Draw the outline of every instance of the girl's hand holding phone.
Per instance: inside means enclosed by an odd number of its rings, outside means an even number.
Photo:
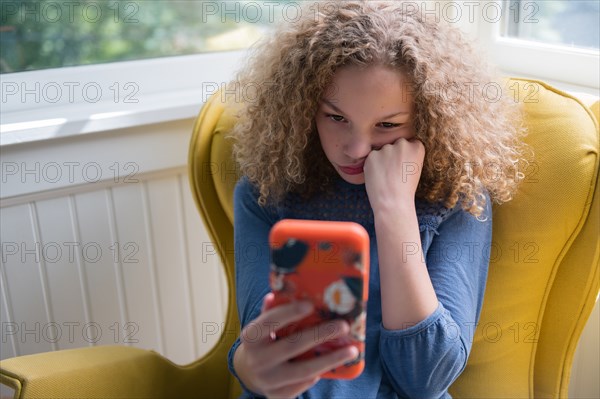
[[[366,301],[368,293],[369,265],[369,236],[365,229],[356,223],[325,221],[283,219],[272,227],[269,237],[271,260],[270,284],[273,291],[265,296],[260,315],[246,326],[241,333],[241,343],[234,354],[234,367],[240,379],[250,390],[268,397],[296,397],[313,386],[321,378],[337,378],[348,379],[357,377],[364,368],[364,347],[366,323]]]
[[[392,144],[385,145],[378,150],[374,150],[370,152],[364,164],[365,184],[370,203],[375,212],[381,209],[396,209],[399,203],[414,203],[414,197],[419,182],[423,164],[425,152],[424,144],[416,138],[407,139],[401,137]]]
[[[234,367],[239,377],[250,390],[268,397],[296,397],[317,383],[320,375],[357,357],[358,351],[354,346],[347,346],[327,354],[307,360],[289,361],[299,355],[326,341],[342,337],[349,334],[349,324],[343,320],[328,321],[319,325],[302,330],[299,334],[275,341],[273,338],[275,331],[300,321],[313,311],[313,305],[308,301],[299,301],[271,307],[274,297],[273,293],[268,293],[265,297],[260,315],[246,326],[241,333],[241,343],[234,354]]]

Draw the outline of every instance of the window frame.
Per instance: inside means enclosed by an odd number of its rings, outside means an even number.
[[[526,77],[532,77],[569,88],[586,92],[597,95],[600,84],[600,52],[596,50],[554,45],[519,39],[504,37],[500,36],[502,20],[498,22],[487,22],[480,14],[475,28],[469,33],[478,35],[481,45],[487,50],[490,61],[507,74],[520,74]],[[496,7],[503,7],[503,1],[484,1],[484,6],[488,3],[496,3]],[[574,71],[572,65],[577,65]]]

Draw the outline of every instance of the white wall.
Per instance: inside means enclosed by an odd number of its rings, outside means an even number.
[[[575,354],[569,389],[569,397],[583,399],[600,398],[600,380],[598,376],[600,369],[600,308],[598,300],[594,309],[583,332]]]

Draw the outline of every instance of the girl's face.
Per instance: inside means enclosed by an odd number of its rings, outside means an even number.
[[[391,144],[400,138],[410,139],[415,135],[413,123],[414,106],[409,81],[401,72],[380,66],[372,66],[362,70],[355,67],[344,67],[338,70],[322,98],[316,116],[316,125],[322,147],[328,159],[342,178],[349,183],[363,184],[365,180],[362,168],[367,157],[371,151],[379,149],[386,144]]]

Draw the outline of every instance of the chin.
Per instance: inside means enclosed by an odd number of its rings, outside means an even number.
[[[344,173],[340,171],[338,171],[338,173],[342,179],[349,183],[358,185],[365,184],[364,172],[356,175],[349,175]]]

